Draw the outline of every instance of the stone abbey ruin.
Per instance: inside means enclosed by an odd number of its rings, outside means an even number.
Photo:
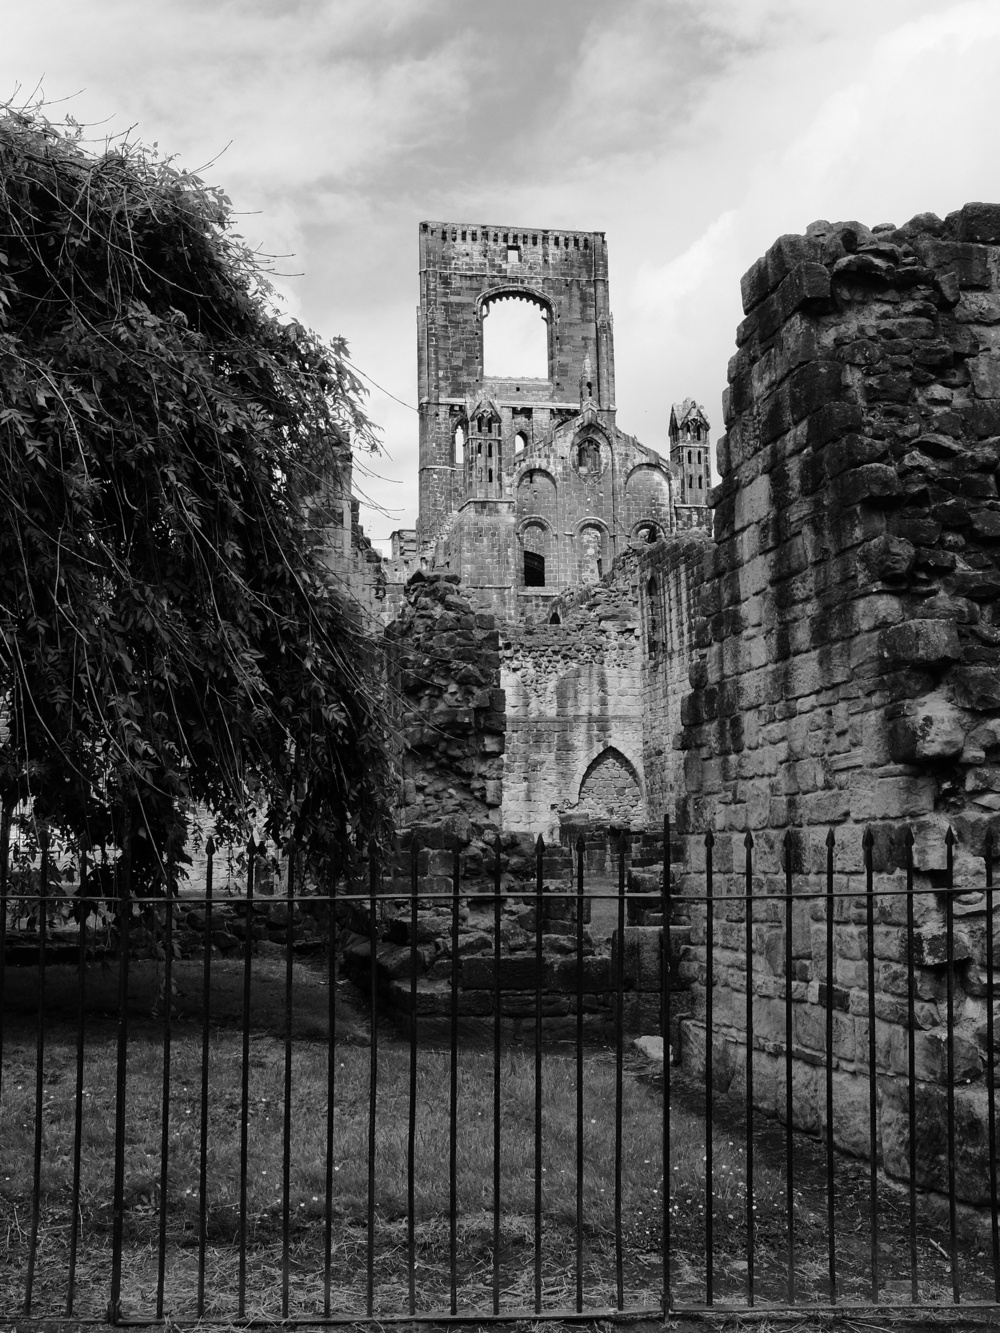
[[[568,877],[578,835],[598,868],[609,835],[630,831],[633,889],[647,888],[665,813],[673,819],[673,891],[704,892],[705,834],[712,833],[717,932],[712,991],[715,1083],[741,1095],[746,1005],[744,847],[748,831],[755,842],[753,921],[754,1103],[784,1114],[785,980],[793,995],[794,1123],[809,1130],[824,1123],[820,1078],[827,1004],[834,1006],[835,1140],[863,1154],[869,1091],[863,837],[869,830],[877,903],[874,1010],[879,1151],[889,1171],[898,1169],[906,1078],[906,830],[913,833],[917,1050],[924,1182],[940,1185],[942,1109],[950,1055],[960,1142],[959,1195],[980,1200],[986,1185],[987,932],[982,855],[1000,803],[1000,205],[970,204],[943,220],[923,213],[902,227],[820,222],[780,240],[748,271],[716,458],[720,482],[709,494],[708,419],[690,400],[672,409],[668,458],[618,429],[604,236],[425,222],[420,230],[420,515],[416,532],[396,532],[379,591],[400,738],[399,887],[409,883],[408,846],[417,837],[420,892],[447,892],[456,850],[470,894],[491,882],[495,842],[510,880],[531,879],[535,836],[546,839],[545,880]],[[483,324],[492,306],[511,299],[534,303],[545,317],[548,377],[513,381],[483,374]],[[674,1028],[675,1059],[697,1072],[706,1062],[705,926],[696,910],[672,934],[674,980],[687,988],[687,1016]],[[944,888],[949,827],[955,834],[954,1041],[945,1038]],[[857,910],[841,899],[829,976],[820,924],[830,830],[834,830],[836,891],[859,893]],[[631,984],[658,988],[659,916],[635,930]],[[797,881],[788,978],[782,912],[787,846]],[[475,990],[475,946],[461,965]],[[656,1010],[637,1004],[632,1015],[641,1026]],[[513,966],[520,926],[509,920]],[[558,957],[548,978],[558,992]]]

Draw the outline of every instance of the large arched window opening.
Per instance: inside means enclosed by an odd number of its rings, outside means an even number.
[[[550,550],[550,535],[548,529],[541,524],[529,523],[521,531],[521,544],[523,561],[522,570],[522,586],[529,588],[546,586],[546,565]],[[551,569],[547,572],[551,578]]]
[[[503,294],[482,307],[483,351],[483,373],[486,377],[510,379],[549,379],[548,331],[548,312],[533,300],[509,294]]]
[[[465,431],[462,424],[458,424],[455,429],[454,436],[454,466],[460,468],[464,466],[465,458]]]

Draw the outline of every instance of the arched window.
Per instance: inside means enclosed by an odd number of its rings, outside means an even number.
[[[524,432],[519,432],[515,435],[514,442],[514,452],[516,456],[522,452],[527,446],[527,438]]]
[[[483,306],[483,372],[486,377],[513,379],[549,379],[547,314],[534,302],[521,297],[505,294]]]
[[[548,623],[551,625],[559,625],[562,623],[557,611],[553,611]]]
[[[456,426],[454,434],[454,466],[459,467],[464,466],[465,458],[465,432],[463,426],[460,424]]]
[[[542,524],[530,523],[521,532],[521,542],[523,557],[523,587],[546,587],[546,559],[549,548],[549,532]]]
[[[581,529],[579,541],[580,563],[580,575],[582,582],[589,584],[598,582],[602,576],[603,568],[603,536],[601,530],[594,526],[588,526]]]
[[[655,657],[660,645],[658,594],[656,577],[650,577],[646,585],[648,616],[648,649],[650,657]]]
[[[580,475],[585,477],[599,473],[601,466],[601,452],[599,443],[594,438],[587,438],[577,446],[577,468]]]

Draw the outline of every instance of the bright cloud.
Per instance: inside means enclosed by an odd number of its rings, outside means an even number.
[[[655,447],[664,444],[668,403],[694,395],[720,431],[720,394],[740,312],[738,277],[777,236],[820,217],[900,222],[925,208],[944,213],[969,199],[999,197],[992,129],[1000,120],[1000,9],[995,0],[782,0],[509,0],[503,6],[471,5],[465,0],[282,0],[42,0],[9,7],[0,57],[0,96],[42,81],[50,99],[84,90],[69,106],[80,121],[109,120],[109,133],[136,124],[138,136],[196,168],[229,147],[204,174],[231,194],[246,238],[279,259],[277,284],[290,312],[325,334],[347,336],[356,364],[388,392],[372,387],[369,410],[382,427],[388,456],[376,464],[382,476],[359,477],[365,526],[378,538],[416,519],[416,229],[422,217],[605,230],[609,240],[620,422]]]

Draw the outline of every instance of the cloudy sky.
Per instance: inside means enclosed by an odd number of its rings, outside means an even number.
[[[970,199],[1000,200],[1000,0],[578,0],[36,0],[7,2],[0,56],[0,99],[24,100],[37,86],[100,134],[128,129],[195,170],[231,194],[247,240],[278,256],[287,310],[324,335],[346,335],[356,365],[394,398],[373,386],[368,409],[382,429],[385,452],[358,486],[369,498],[363,521],[375,540],[414,522],[416,501],[415,326],[418,222],[425,219],[606,231],[609,245],[620,424],[652,447],[664,447],[670,402],[695,396],[721,433],[720,395],[739,317],[739,276],[776,237],[820,218],[900,223],[921,210],[945,214]]]

